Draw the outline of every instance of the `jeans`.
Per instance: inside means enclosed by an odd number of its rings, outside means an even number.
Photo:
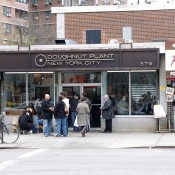
[[[52,119],[43,119],[43,132],[45,136],[52,135]]]
[[[36,126],[41,125],[43,126],[43,119],[39,119],[37,115],[35,116],[34,117],[34,123]]]
[[[78,131],[80,129],[78,127],[74,126],[74,123],[76,118],[77,112],[71,112],[71,119],[72,123],[73,131]]]
[[[62,128],[63,135],[66,136],[68,135],[67,118],[67,116],[66,116],[63,118],[56,119],[56,135],[61,135],[61,130]]]

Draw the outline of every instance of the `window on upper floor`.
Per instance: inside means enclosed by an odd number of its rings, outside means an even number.
[[[37,25],[33,25],[32,30],[33,33],[37,34],[41,31],[40,28],[41,30],[40,26],[41,25],[35,24]]]
[[[52,0],[45,0],[45,5],[49,5],[52,4]]]
[[[39,19],[39,13],[37,12],[32,12],[32,19],[37,20]]]
[[[27,19],[28,17],[28,12],[26,11],[21,10],[17,9],[15,9],[15,17],[18,18],[23,19]]]
[[[44,26],[45,32],[46,33],[50,33],[51,31],[51,25],[46,25]]]
[[[38,0],[32,0],[33,7],[34,6],[38,6]]]
[[[3,6],[3,16],[5,16],[10,17],[11,15],[11,8],[6,6]]]
[[[23,34],[25,35],[29,34],[29,28],[27,27],[21,27]]]
[[[28,0],[16,0],[16,2],[23,3],[27,4],[28,2]]]
[[[11,24],[5,23],[4,22],[3,27],[4,33],[11,33]]]
[[[45,17],[46,19],[51,18],[51,11],[46,11],[45,13]]]
[[[86,30],[86,44],[101,44],[101,30]]]

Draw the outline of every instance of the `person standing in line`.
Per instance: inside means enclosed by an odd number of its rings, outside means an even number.
[[[78,103],[76,111],[77,111],[77,121],[79,128],[80,126],[80,130],[83,138],[84,136],[85,138],[85,133],[86,129],[89,124],[89,116],[90,110],[88,104],[86,102],[86,98],[84,97],[82,98],[81,99],[79,103]]]
[[[62,127],[63,136],[66,137],[67,137],[67,130],[68,132],[67,125],[67,118],[65,110],[64,111],[65,104],[62,100],[64,99],[62,98],[64,97],[60,96],[59,95],[58,102],[55,106],[54,111],[54,115],[56,122],[56,137],[60,137],[61,135],[61,129]]]
[[[89,108],[90,112],[92,108],[92,104],[89,98],[88,97],[87,93],[85,92],[82,93],[82,98],[85,97],[86,99],[86,103],[88,104]],[[89,119],[89,124],[86,129],[86,132],[90,132],[90,122],[91,116],[89,111],[88,121]]]
[[[79,102],[79,95],[77,94],[75,94],[73,98],[73,99],[70,100],[70,107],[71,115],[71,119],[73,130],[74,131],[79,131],[79,128],[75,126],[74,125],[75,120],[77,115],[76,109]]]
[[[112,102],[109,97],[108,95],[104,95],[103,97],[104,101],[104,103],[103,107],[100,108],[102,112],[102,118],[105,119],[105,131],[104,129],[103,133],[108,133],[106,132],[112,133],[112,120],[114,117],[113,106]]]
[[[67,98],[66,97],[64,92],[62,92],[61,91],[60,96],[62,96],[62,100],[66,105],[69,110],[70,105],[69,104],[69,99]],[[69,113],[66,114],[67,118],[67,134],[68,132],[68,117]],[[61,134],[63,134],[62,129],[61,130]]]
[[[83,92],[82,94],[82,98],[85,97],[86,99],[86,103],[88,104],[89,108],[90,112],[91,111],[92,105],[90,100],[87,95],[87,93]]]
[[[40,131],[41,128],[43,128],[43,115],[42,110],[40,106],[39,106],[37,107],[36,108],[36,112],[35,110],[36,114],[37,115],[34,115],[33,119],[34,117],[34,123],[36,127],[37,131]]]
[[[61,91],[60,96],[62,96],[63,99],[62,100],[66,105],[69,109],[69,99],[67,98],[66,97],[64,92],[62,92]]]
[[[50,96],[49,94],[45,94],[45,98],[42,103],[41,106],[43,113],[43,132],[45,137],[52,136],[52,117],[54,108],[53,105],[50,100]]]

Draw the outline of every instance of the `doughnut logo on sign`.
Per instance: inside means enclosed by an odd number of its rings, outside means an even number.
[[[42,67],[46,65],[47,61],[47,59],[45,55],[41,54],[40,54],[36,56],[35,59],[35,63],[38,67]]]

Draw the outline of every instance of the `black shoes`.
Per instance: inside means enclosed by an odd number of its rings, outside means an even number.
[[[101,133],[112,133],[112,131],[105,131],[105,130]]]
[[[81,131],[82,137],[85,137],[85,132],[83,131]]]

